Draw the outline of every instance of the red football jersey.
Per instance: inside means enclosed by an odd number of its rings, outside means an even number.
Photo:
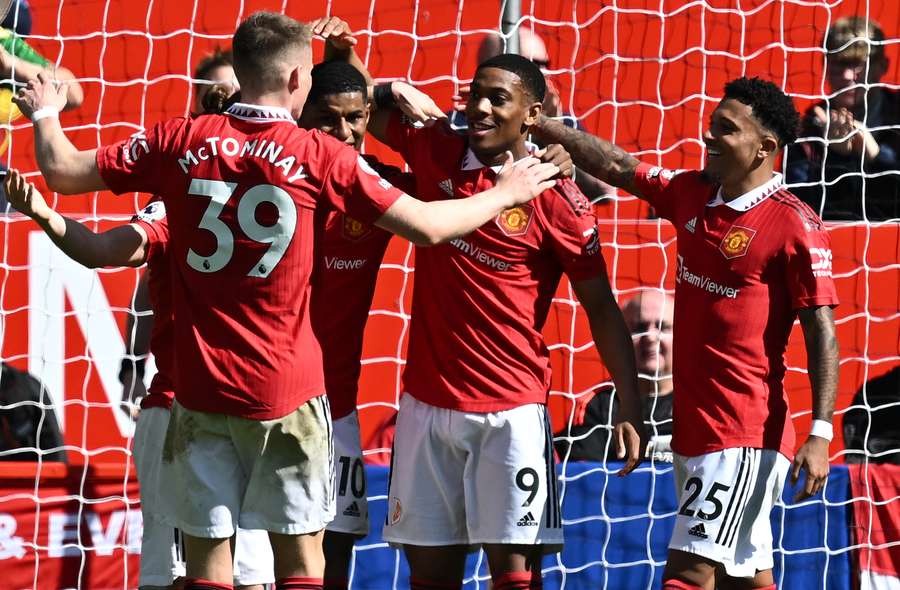
[[[370,309],[380,265],[392,234],[377,227],[363,223],[338,211],[332,211],[326,220],[320,264],[313,292],[313,324],[322,348],[326,388],[333,420],[337,420],[351,413],[356,408],[364,330]],[[401,172],[398,168],[381,164],[373,155],[363,157],[384,179],[405,192],[414,192],[414,181],[411,174]]]
[[[326,211],[333,207],[367,224],[376,221],[402,193],[379,176],[350,147],[323,133],[299,129],[286,109],[238,104],[224,114],[166,121],[125,141],[97,150],[97,165],[106,184],[113,192],[143,191],[160,195],[166,206],[170,232],[169,252],[172,271],[176,367],[175,376],[176,400],[189,409],[263,420],[279,418],[325,391],[321,350],[310,323],[310,278]]]
[[[572,181],[566,180],[524,205],[509,209],[471,234],[446,244],[417,250],[414,294],[408,358],[404,378],[405,391],[422,401],[435,406],[473,412],[494,412],[531,403],[546,403],[550,384],[549,352],[540,333],[563,271],[575,282],[595,277],[606,272],[592,206]],[[405,125],[399,116],[393,118],[388,129],[389,144],[403,155],[416,177],[416,196],[424,200],[464,198],[494,186],[497,171],[480,163],[468,146],[467,140],[441,124],[419,129]]]
[[[132,223],[141,226],[148,238],[147,251],[148,293],[153,314],[153,324],[150,340],[150,350],[154,356],[157,370],[147,391],[147,396],[141,401],[141,408],[162,407],[167,409],[171,408],[174,392],[172,375],[174,370],[174,326],[171,294],[172,286],[168,253],[168,221],[166,217],[164,203],[155,199],[132,219]]]
[[[797,309],[838,304],[832,273],[832,257],[829,237],[816,213],[785,189],[778,174],[768,183],[725,204],[717,188],[696,171],[678,173],[643,164],[637,170],[634,183],[660,216],[672,222],[677,232],[677,260],[674,319],[673,364],[674,379],[673,450],[682,455],[693,456],[733,447],[773,448],[789,458],[794,455],[795,435],[782,382],[785,372],[784,354]]]

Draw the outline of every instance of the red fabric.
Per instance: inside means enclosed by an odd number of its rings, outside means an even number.
[[[150,340],[150,350],[154,356],[157,368],[146,396],[142,401],[141,408],[145,409],[155,407],[171,409],[174,393],[173,379],[174,367],[174,323],[172,301],[172,287],[168,251],[168,243],[169,233],[165,205],[156,198],[131,220],[144,230],[148,238],[147,251],[148,292],[153,315],[153,324]]]
[[[98,149],[97,164],[106,185],[115,192],[143,191],[161,195],[166,207],[170,230],[176,357],[175,388],[179,402],[189,409],[264,420],[282,417],[325,390],[320,346],[312,329],[310,316],[311,276],[324,213],[333,207],[366,224],[374,222],[403,194],[363,164],[354,149],[320,132],[299,129],[287,111],[235,105],[229,115],[212,115],[165,121],[127,141]]]
[[[728,205],[706,206],[716,196],[718,187],[705,181],[698,171],[675,173],[641,164],[635,176],[635,185],[661,216],[672,222],[677,233],[677,257],[674,322],[674,389],[680,393],[674,400],[672,448],[681,455],[694,456],[732,447],[773,448],[788,457],[793,457],[795,436],[782,381],[785,373],[784,352],[798,308],[839,303],[831,274],[830,239],[818,217],[808,207],[775,182],[767,192],[761,188],[745,202],[753,205],[742,212]]]
[[[543,588],[541,572],[508,572],[492,578],[492,586],[493,590],[539,590]]]
[[[187,578],[183,586],[184,590],[233,590],[233,585],[231,584],[218,583],[203,579],[195,578]]]
[[[541,332],[563,271],[574,283],[606,273],[594,214],[589,202],[571,181],[565,180],[527,204],[504,212],[477,230],[450,243],[416,250],[416,271],[407,365],[404,376],[405,391],[430,405],[464,411],[494,412],[532,403],[546,403],[550,382],[550,357]],[[441,124],[423,128],[407,127],[397,115],[388,126],[388,144],[403,155],[416,177],[416,196],[427,201],[465,198],[494,186],[496,175],[491,168],[481,166],[467,147],[467,140]]]
[[[895,500],[900,494],[900,466],[887,464],[854,464],[848,466],[852,495],[854,499],[853,506],[855,542],[860,548],[854,552],[858,559],[859,571],[867,570],[878,574],[900,578],[900,545],[885,546],[900,539],[900,503]]]
[[[276,585],[276,590],[323,590],[323,578],[301,577],[288,577],[277,580]]]
[[[410,577],[409,581],[410,585],[410,590],[459,590],[462,586],[462,580],[449,582],[445,581],[437,582],[439,581],[426,580]]]
[[[360,222],[337,211],[330,212],[325,224],[319,279],[312,303],[314,327],[322,347],[326,388],[333,421],[341,418],[356,410],[364,329],[368,318],[380,265],[392,234],[380,228]],[[414,185],[411,175],[391,166],[382,165],[375,157],[363,156],[369,165],[388,181],[405,192],[412,192]]]
[[[323,584],[323,590],[347,590],[349,587],[349,578],[325,578]]]
[[[699,586],[693,585],[683,581],[675,579],[664,580],[662,590],[703,590],[703,588]]]

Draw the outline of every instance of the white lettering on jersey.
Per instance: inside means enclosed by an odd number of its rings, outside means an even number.
[[[739,289],[718,283],[714,281],[709,277],[692,273],[685,264],[683,256],[677,254],[676,282],[677,283],[685,283],[705,291],[732,299],[736,299],[741,289]]]
[[[136,162],[142,155],[150,152],[150,148],[145,136],[144,132],[139,132],[132,135],[128,144],[124,148],[124,156],[127,162]]]
[[[831,249],[814,247],[810,249],[810,253],[813,257],[811,268],[815,277],[832,277],[832,261],[833,257]],[[817,256],[818,260],[815,259]]]
[[[177,159],[177,163],[185,174],[189,173],[190,168],[198,165],[200,161],[206,161],[212,158],[220,157],[237,158],[247,158],[251,157],[266,160],[275,167],[280,168],[283,176],[291,183],[307,177],[303,164],[297,162],[295,155],[290,155],[280,158],[285,146],[259,138],[249,141],[245,141],[242,146],[235,138],[210,137],[205,140],[206,144],[187,150],[182,158]],[[138,147],[149,152],[149,147],[140,135],[133,137],[125,156],[135,160]]]
[[[485,252],[480,248],[460,238],[451,241],[450,244],[477,261],[491,268],[501,271],[505,271],[510,268],[510,264]]]
[[[363,258],[355,259],[343,259],[336,257],[325,257],[326,268],[330,270],[359,270],[367,263],[367,259]]]

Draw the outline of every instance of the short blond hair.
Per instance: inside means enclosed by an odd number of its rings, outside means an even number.
[[[869,60],[881,62],[885,59],[884,44],[885,36],[883,30],[877,22],[861,17],[854,16],[837,19],[825,35],[825,47],[831,57],[838,60],[853,61],[864,61]]]
[[[272,12],[260,11],[252,14],[240,24],[233,38],[232,48],[235,73],[242,87],[262,91],[275,91],[282,82],[280,70],[277,66],[292,54],[310,48],[312,33],[309,26],[285,15]]]

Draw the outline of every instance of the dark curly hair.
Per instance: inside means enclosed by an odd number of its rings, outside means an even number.
[[[751,107],[754,117],[767,129],[776,135],[781,147],[792,144],[796,140],[800,122],[800,117],[791,98],[786,95],[780,88],[771,82],[757,77],[751,78],[742,77],[726,83],[724,90],[724,99],[733,99]]]
[[[508,71],[518,76],[524,89],[530,98],[538,102],[543,102],[546,91],[546,81],[539,67],[530,60],[516,54],[501,54],[488,59],[478,65],[476,71],[486,68],[496,68]]]
[[[323,96],[346,93],[353,93],[357,92],[361,94],[364,102],[368,100],[367,82],[363,74],[353,66],[346,62],[340,61],[331,61],[317,64],[312,68],[311,75],[312,83],[307,100],[307,104],[313,104]]]

